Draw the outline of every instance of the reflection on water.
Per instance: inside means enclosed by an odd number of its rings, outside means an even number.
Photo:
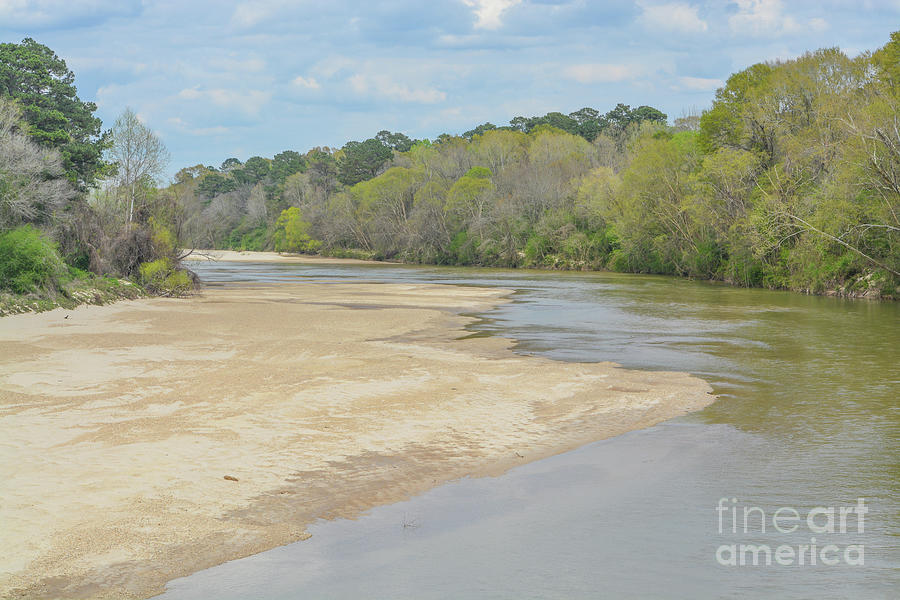
[[[542,354],[558,360],[615,361],[627,367],[689,371],[709,380],[721,399],[704,411],[514,470],[498,479],[457,481],[402,504],[378,508],[358,521],[316,523],[311,540],[224,565],[172,583],[165,598],[442,598],[541,598],[650,597],[895,598],[900,587],[900,306],[722,286],[661,277],[588,273],[561,273],[369,265],[335,266],[216,264],[198,264],[198,273],[212,285],[304,279],[322,281],[433,282],[504,287],[515,290],[514,301],[489,312],[475,329],[518,339],[517,352]],[[865,565],[736,567],[719,566],[714,555],[721,544],[809,544],[811,533],[805,526],[793,534],[719,532],[715,506],[723,496],[763,509],[768,516],[781,507],[794,507],[804,516],[812,507],[851,505],[864,496],[870,509],[863,533],[817,535],[819,545],[865,544]]]

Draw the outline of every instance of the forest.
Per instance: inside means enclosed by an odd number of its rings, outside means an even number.
[[[594,270],[662,274],[813,293],[897,297],[900,280],[900,35],[897,31],[883,48],[851,58],[836,49],[820,49],[792,60],[758,63],[730,76],[707,110],[673,119],[653,107],[618,105],[604,113],[594,108],[511,119],[507,127],[485,123],[463,133],[421,140],[384,130],[369,139],[302,152],[287,150],[272,157],[228,158],[218,166],[196,165],[179,169],[170,184],[162,184],[168,156],[161,141],[127,108],[109,131],[103,131],[93,104],[77,98],[73,75],[51,50],[28,38],[20,44],[0,44],[0,287],[13,294],[70,294],[68,281],[131,280],[150,292],[178,294],[190,289],[193,279],[178,263],[187,248],[271,250],[445,265]]]
[[[730,77],[707,111],[666,121],[666,115],[648,106],[633,109],[621,103],[604,115],[591,108],[530,118],[516,117],[505,128],[486,123],[457,136],[444,134],[435,140],[416,140],[386,131],[338,149],[316,148],[302,155],[288,150],[272,158],[228,159],[218,168],[199,165],[179,171],[174,184],[158,192],[179,207],[178,239],[186,246],[321,253],[435,264],[582,269],[664,274],[818,293],[896,296],[900,269],[900,32],[882,49],[850,59],[838,49],[821,49],[793,60],[756,64]]]

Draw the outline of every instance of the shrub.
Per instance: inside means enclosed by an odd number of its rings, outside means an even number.
[[[187,294],[193,288],[193,282],[189,274],[184,269],[176,269],[169,258],[162,258],[153,261],[142,263],[139,269],[141,284],[148,290],[159,295],[170,296],[179,296]]]
[[[550,242],[545,236],[537,235],[532,235],[527,242],[524,251],[526,264],[530,266],[536,265],[541,263],[546,255],[552,251]]]
[[[9,290],[15,293],[24,294],[48,288],[57,288],[58,280],[67,272],[54,242],[48,239],[38,230],[27,224],[0,235],[0,288]]]
[[[477,240],[470,237],[467,231],[459,231],[453,238],[450,243],[448,252],[451,257],[451,262],[458,265],[469,265],[474,263],[477,259],[476,247]]]
[[[303,220],[299,207],[291,207],[283,211],[276,222],[276,227],[274,237],[276,252],[301,252],[312,253],[319,249],[321,242],[313,239],[307,234],[311,224]]]

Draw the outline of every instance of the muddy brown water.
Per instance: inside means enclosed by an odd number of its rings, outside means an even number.
[[[459,480],[402,503],[376,508],[357,520],[320,521],[310,528],[313,538],[203,571],[170,583],[164,599],[449,598],[900,598],[900,303],[857,301],[730,287],[663,277],[594,273],[558,273],[381,265],[318,266],[275,264],[199,263],[195,268],[208,285],[275,284],[285,280],[419,282],[495,286],[515,290],[514,301],[484,314],[472,328],[474,335],[500,335],[517,339],[516,351],[575,361],[614,361],[630,368],[688,371],[707,379],[721,398],[706,410],[510,470],[502,477]]]

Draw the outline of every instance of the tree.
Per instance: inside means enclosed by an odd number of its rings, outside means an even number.
[[[120,188],[125,190],[128,195],[127,223],[132,223],[137,186],[143,180],[154,182],[162,175],[169,160],[169,154],[163,142],[148,128],[140,120],[131,108],[126,108],[116,121],[112,131],[112,144],[109,152],[117,170],[115,177]]]
[[[605,130],[608,127],[616,131],[622,131],[632,122],[631,114],[631,110],[629,106],[619,102],[615,107],[604,115],[602,123]]]
[[[64,176],[61,157],[57,151],[39,146],[24,133],[27,126],[16,103],[0,96],[0,231],[26,223],[42,223],[48,221],[53,211],[73,196],[73,190]]]
[[[467,222],[470,226],[477,227],[482,225],[481,221],[488,205],[493,187],[490,179],[492,175],[491,171],[484,167],[473,167],[462,177],[457,180],[447,191],[445,209],[448,214],[452,215],[460,222]]]
[[[544,123],[572,134],[577,134],[578,123],[571,117],[559,112],[549,112],[542,118],[535,125]]]
[[[528,119],[522,116],[517,116],[512,118],[509,123],[511,128],[523,132],[527,132],[528,124]]]
[[[243,185],[252,186],[266,178],[270,174],[271,166],[269,160],[258,156],[255,156],[248,159],[242,168],[236,168],[231,171],[231,175],[237,185]]]
[[[315,148],[307,153],[306,158],[308,165],[307,173],[309,174],[309,181],[317,196],[323,204],[327,196],[339,186],[339,179],[338,164],[335,158],[329,149]]]
[[[84,102],[77,95],[73,73],[67,68],[66,63],[47,47],[30,38],[25,38],[21,44],[9,43],[0,44],[0,95],[15,98],[22,107],[25,119],[29,125],[28,134],[41,145],[58,150],[61,155],[66,176],[77,188],[84,190],[105,175],[107,166],[101,155],[108,145],[108,135],[101,132],[102,121],[93,114],[97,108],[93,102]]]
[[[705,151],[712,151],[722,147],[728,147],[765,152],[770,160],[774,157],[774,142],[771,135],[760,120],[750,103],[769,87],[768,81],[773,71],[773,65],[759,63],[730,76],[724,87],[718,89],[713,107],[702,115],[700,122],[700,142]]]
[[[193,166],[180,169],[174,176],[174,180],[176,184],[182,184],[190,182],[203,176],[212,171],[208,167],[201,164],[198,164]]]
[[[632,111],[630,116],[631,122],[635,122],[639,123],[644,121],[648,121],[663,124],[665,124],[667,120],[667,115],[659,110],[649,106],[643,105]]]
[[[489,122],[484,123],[474,128],[463,133],[462,136],[463,137],[470,140],[477,135],[482,135],[488,131],[497,129],[496,125]]]
[[[342,147],[343,155],[339,161],[339,180],[346,185],[351,185],[371,179],[377,175],[381,169],[393,155],[393,151],[382,142],[372,137],[362,142],[350,141]]]
[[[306,170],[306,162],[302,155],[293,150],[287,150],[274,156],[271,165],[271,175],[273,179],[279,183],[283,183],[288,177],[296,173]]]
[[[243,163],[238,159],[233,157],[225,159],[220,166],[220,170],[227,173],[236,168],[241,167]]]
[[[203,197],[209,200],[215,197],[235,190],[237,186],[234,179],[215,172],[210,172],[199,183],[197,190]]]
[[[880,80],[896,95],[900,89],[900,31],[892,33],[889,42],[875,53],[872,57],[872,61],[877,71]]]
[[[577,124],[581,125],[588,122],[599,120],[599,113],[595,108],[585,107],[577,111],[573,112],[568,115],[571,119],[575,120]]]
[[[589,107],[585,107],[577,111],[570,113],[569,117],[577,123],[576,133],[588,141],[593,141],[602,131],[599,112],[595,109]]]
[[[375,139],[392,149],[398,152],[408,152],[415,142],[403,133],[392,133],[386,130],[382,130],[376,134]]]
[[[290,207],[282,212],[276,223],[275,236],[275,250],[281,252],[313,252],[322,244],[318,241],[313,239],[308,234],[310,224],[303,220],[299,207]]]

